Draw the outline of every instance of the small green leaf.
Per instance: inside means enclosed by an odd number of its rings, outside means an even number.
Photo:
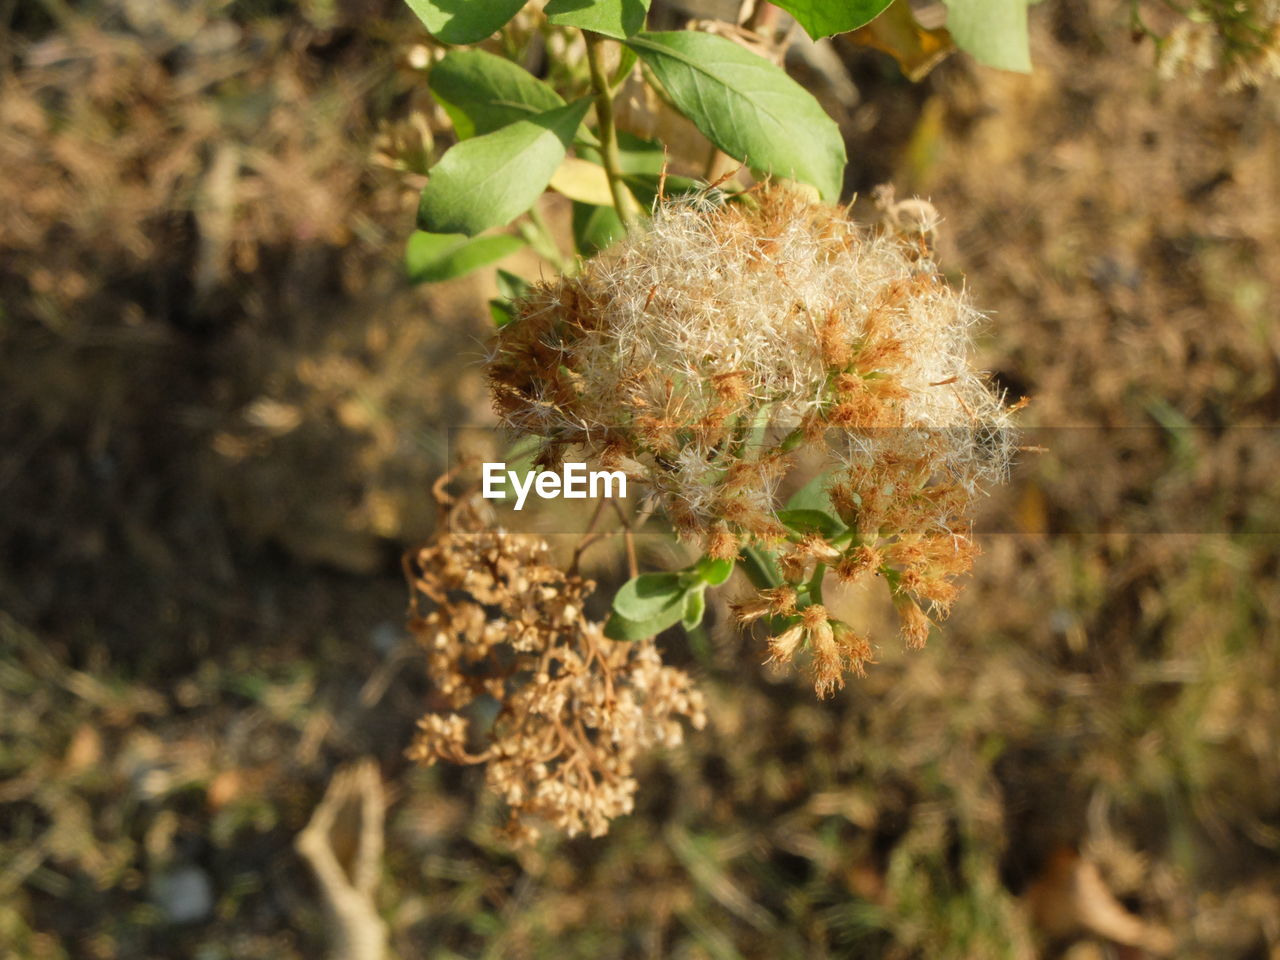
[[[411,236],[406,247],[406,267],[410,281],[414,283],[437,282],[458,277],[503,258],[524,247],[524,242],[516,237],[503,234],[470,238],[461,234],[439,234],[416,230]]]
[[[495,298],[488,301],[490,315],[496,329],[501,329],[515,319],[515,314],[509,301],[499,298]]]
[[[632,621],[613,612],[604,626],[604,635],[610,639],[618,641],[636,641],[653,637],[677,622],[683,617],[683,604],[673,607],[661,617],[645,621]]]
[[[640,33],[626,41],[661,84],[668,99],[720,149],[756,169],[812,184],[829,203],[839,198],[847,154],[838,126],[823,110],[814,97],[779,68],[724,37],[690,31]]]
[[[785,505],[787,510],[816,510],[826,512],[834,512],[830,498],[828,487],[831,480],[830,474],[817,474],[790,497]]]
[[[496,273],[496,284],[500,295],[510,301],[516,300],[524,296],[531,286],[524,278],[503,269],[498,269]]]
[[[627,231],[614,207],[595,206],[581,203],[575,201],[572,206],[572,226],[575,245],[579,254],[584,257],[591,257],[623,237]]]
[[[451,44],[469,44],[487,38],[507,23],[524,4],[525,0],[406,0],[407,4],[423,23],[431,34],[441,41]]]
[[[636,622],[644,622],[665,616],[668,611],[674,609],[678,620],[683,600],[684,586],[678,573],[657,572],[638,575],[623,585],[615,596],[612,605],[614,612],[627,619]]]
[[[705,599],[705,587],[692,589],[685,594],[681,623],[685,630],[692,630],[700,625],[704,617],[706,604]]]
[[[808,34],[815,40],[825,37],[854,30],[865,25],[874,19],[888,7],[893,0],[841,0],[836,3],[831,0],[774,0],[776,5],[789,12]]]
[[[498,130],[453,145],[435,167],[422,194],[419,210],[419,226],[432,232],[476,234],[507,223],[530,208],[543,191],[565,156],[566,148],[591,103],[587,97],[573,103],[524,120],[518,120]]]
[[[824,511],[808,509],[784,509],[777,514],[779,520],[794,531],[802,534],[817,533],[828,538],[836,536],[846,529],[841,522]]]
[[[517,120],[528,118],[563,105],[564,101],[550,86],[509,60],[479,50],[452,50],[433,67],[428,81],[431,91],[449,116],[460,140],[489,133]]]
[[[948,9],[946,26],[956,45],[985,65],[1011,71],[1027,73],[1031,70],[1028,30],[1028,0],[943,0]]]
[[[713,586],[718,586],[722,584],[732,575],[735,565],[734,560],[716,559],[704,557],[697,562],[695,569],[699,578],[703,583]]]
[[[776,554],[766,548],[749,545],[740,549],[739,560],[747,577],[757,589],[763,589],[781,586],[784,580],[777,564]]]
[[[490,313],[496,328],[501,329],[514,320],[516,315],[512,302],[523,296],[529,288],[529,284],[520,276],[499,268],[495,278],[500,297],[489,300]]]
[[[642,28],[651,0],[548,0],[544,9],[549,23],[589,30],[622,41]]]

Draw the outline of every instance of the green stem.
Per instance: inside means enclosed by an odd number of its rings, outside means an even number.
[[[826,565],[823,563],[818,563],[812,576],[806,586],[810,604],[823,604],[823,599],[822,586],[826,571]]]
[[[536,203],[527,213],[529,223],[517,222],[517,229],[537,253],[549,261],[562,274],[570,274],[573,269],[573,262],[562,253],[550,227],[537,208]]]
[[[640,217],[639,207],[623,181],[613,111],[613,94],[604,68],[602,52],[604,37],[591,31],[584,31],[588,62],[595,98],[595,105],[599,129],[599,135],[602,142],[601,154],[615,208],[624,224],[630,229]]]

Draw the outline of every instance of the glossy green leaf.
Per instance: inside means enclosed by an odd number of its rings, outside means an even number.
[[[642,28],[651,0],[548,0],[544,10],[550,23],[561,26],[577,27],[621,40],[631,36]]]
[[[525,119],[564,105],[564,101],[550,86],[509,60],[479,50],[452,50],[432,68],[428,83],[433,94],[449,116],[460,140],[489,133],[517,120]]]
[[[681,620],[682,626],[687,630],[692,630],[700,625],[705,614],[706,603],[705,598],[705,587],[703,588],[689,590],[685,595],[683,610]]]
[[[703,583],[713,586],[718,586],[724,583],[732,574],[735,566],[734,560],[720,559],[715,559],[708,557],[702,557],[695,566],[695,570],[699,578]]]
[[[807,33],[816,39],[854,30],[872,21],[889,6],[892,0],[774,0],[775,4],[790,13]]]
[[[985,65],[1007,70],[1026,73],[1031,71],[1028,29],[1028,0],[943,0],[948,9],[946,25],[956,45]]]
[[[506,224],[533,206],[564,158],[567,147],[591,102],[587,98],[506,126],[498,130],[461,142],[450,148],[434,168],[422,195],[419,210],[419,226],[431,232],[477,234],[489,228]]]
[[[677,611],[676,620],[682,607],[685,588],[678,573],[657,572],[642,574],[628,581],[620,588],[613,601],[613,610],[622,617],[635,622],[644,622],[665,616],[667,612],[673,608]]]
[[[441,41],[451,44],[469,44],[487,38],[507,23],[524,5],[525,0],[406,0],[407,4],[423,23],[431,34]]]
[[[826,201],[836,201],[841,191],[846,154],[839,128],[807,91],[776,66],[724,37],[690,31],[640,33],[626,41],[659,81],[667,98],[720,149],[754,168],[814,185]]]
[[[410,281],[416,283],[437,282],[458,277],[503,258],[526,246],[520,238],[504,234],[470,238],[461,234],[440,234],[416,230],[408,240],[405,257],[407,271]]]

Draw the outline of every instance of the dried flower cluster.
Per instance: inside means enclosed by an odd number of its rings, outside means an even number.
[[[595,585],[547,564],[548,544],[536,537],[487,528],[474,501],[456,507],[444,532],[412,559],[415,601],[429,600],[432,610],[412,617],[411,626],[427,654],[431,676],[449,711],[423,717],[409,757],[424,763],[486,764],[486,782],[511,807],[510,833],[518,843],[536,840],[542,822],[574,835],[585,830],[593,836],[606,834],[610,819],[631,811],[637,785],[631,773],[638,753],[658,745],[672,747],[682,743],[681,717],[700,729],[705,723],[703,697],[685,672],[664,665],[653,642],[619,643],[603,638],[600,625],[583,617],[583,601]],[[498,710],[489,730],[481,730],[487,707]]]
[[[930,625],[919,603],[944,616],[956,594],[952,579],[969,568],[974,551],[965,512],[987,483],[1004,479],[1012,450],[1009,410],[969,362],[972,327],[982,317],[936,273],[928,244],[937,216],[923,201],[885,202],[885,226],[872,230],[850,221],[844,212],[780,188],[766,188],[727,203],[713,204],[707,196],[660,205],[650,226],[585,265],[581,273],[537,285],[516,307],[517,318],[500,332],[488,370],[496,407],[505,424],[543,439],[542,461],[554,464],[570,447],[647,485],[683,538],[701,540],[709,555],[728,559],[750,544],[776,551],[780,578],[740,611],[743,619],[774,624],[773,659],[787,662],[803,644],[810,648],[818,692],[828,693],[872,654],[868,638],[829,618],[821,602],[821,581],[828,570],[847,583],[878,573],[888,579],[908,643],[922,643]],[[800,529],[777,511],[777,486],[802,448],[821,451],[830,463],[829,494],[834,527]]]
[[[1186,11],[1187,19],[1158,41],[1160,70],[1165,78],[1186,74],[1216,77],[1227,91],[1260,85],[1266,81],[1280,79],[1280,0],[1198,0]]]

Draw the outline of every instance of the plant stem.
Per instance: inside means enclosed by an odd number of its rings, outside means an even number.
[[[549,226],[538,210],[536,204],[527,211],[529,223],[517,222],[517,228],[537,253],[549,261],[561,273],[566,275],[573,272],[573,264],[561,251]]]
[[[806,585],[810,603],[815,604],[823,604],[823,599],[822,586],[826,571],[826,565],[820,562],[815,566],[815,570],[810,580]]]
[[[622,179],[612,101],[613,95],[604,67],[602,53],[603,37],[591,31],[584,31],[589,69],[595,96],[595,105],[601,142],[601,154],[615,208],[624,224],[629,228],[639,219],[640,211],[636,202]]]

